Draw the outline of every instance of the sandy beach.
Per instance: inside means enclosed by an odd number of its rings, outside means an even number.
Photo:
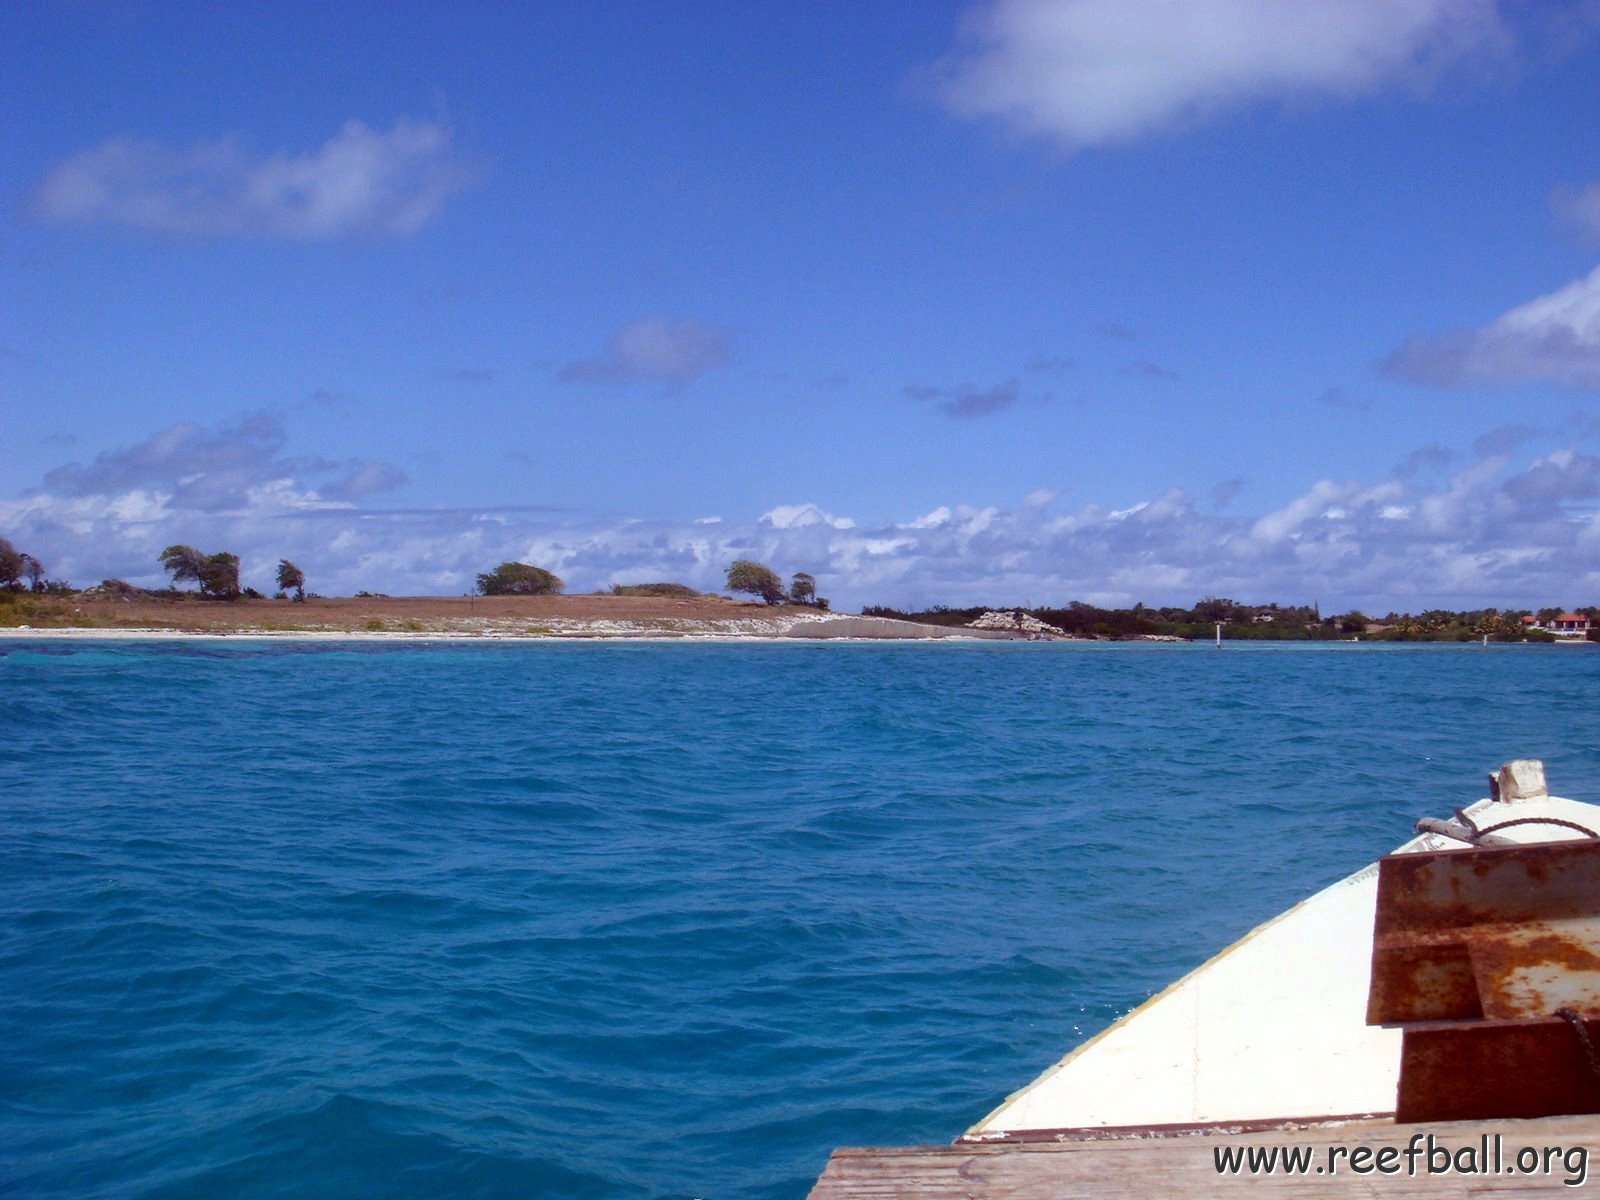
[[[230,602],[202,600],[187,592],[169,596],[120,598],[89,595],[42,599],[14,625],[0,626],[0,636],[49,637],[78,636],[129,637],[167,636],[398,639],[673,639],[746,640],[779,638],[834,639],[1010,639],[1017,635],[996,631],[960,629],[712,597],[685,598],[606,595],[309,598],[304,602],[251,598]]]

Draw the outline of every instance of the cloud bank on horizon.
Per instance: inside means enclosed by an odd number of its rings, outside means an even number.
[[[47,571],[83,585],[107,575],[154,586],[163,579],[155,558],[173,540],[240,554],[245,582],[267,591],[280,556],[301,564],[316,591],[459,592],[470,590],[475,575],[504,560],[531,562],[562,575],[571,590],[603,590],[613,584],[669,580],[716,592],[734,558],[756,558],[783,572],[809,571],[840,605],[1135,603],[1190,603],[1206,594],[1249,600],[1319,601],[1325,608],[1473,607],[1488,590],[1507,606],[1571,602],[1600,590],[1600,459],[1564,446],[1519,462],[1512,451],[1538,435],[1530,429],[1504,429],[1482,438],[1468,462],[1429,446],[1374,480],[1320,480],[1288,503],[1255,517],[1208,511],[1179,488],[1116,511],[1092,503],[1060,512],[1053,492],[1035,491],[1010,508],[952,503],[904,519],[865,523],[809,503],[781,504],[752,519],[583,518],[517,509],[405,509],[369,502],[404,481],[389,464],[285,458],[281,418],[261,412],[217,427],[174,426],[128,448],[49,470],[40,488],[0,505],[0,523],[18,544],[47,556]]]
[[[1600,601],[1600,185],[1593,173],[1590,89],[1600,16],[1583,4],[1520,7],[1489,0],[983,0],[950,27],[946,10],[862,7],[841,35],[789,10],[746,23],[715,12],[691,28],[673,5],[638,5],[624,45],[591,12],[423,14],[407,45],[308,11],[271,36],[267,17],[210,27],[213,110],[194,111],[194,82],[161,70],[173,43],[160,30],[83,49],[93,14],[0,13],[0,32],[40,50],[0,87],[0,101],[33,111],[86,71],[85,106],[32,125],[0,170],[21,206],[1,229],[0,380],[15,457],[0,533],[44,559],[53,577],[159,581],[158,552],[177,540],[242,555],[246,581],[265,588],[278,557],[294,558],[320,591],[458,592],[502,559],[537,562],[581,590],[665,578],[715,591],[733,557],[811,572],[836,603],[1188,603],[1205,594],[1376,608]],[[391,86],[406,62],[453,120],[404,118],[427,100]],[[761,37],[773,77],[706,65]],[[256,58],[297,87],[265,90],[230,75]]]

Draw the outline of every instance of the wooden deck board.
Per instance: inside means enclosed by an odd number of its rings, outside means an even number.
[[[842,1148],[836,1151],[810,1194],[810,1200],[1062,1200],[1173,1195],[1204,1197],[1250,1193],[1314,1197],[1364,1195],[1449,1197],[1571,1194],[1574,1171],[1561,1159],[1553,1160],[1551,1173],[1516,1173],[1515,1153],[1523,1147],[1584,1148],[1586,1185],[1600,1180],[1600,1116],[1407,1125],[1373,1123],[1265,1132],[1221,1131],[1129,1139],[885,1148]],[[1408,1177],[1404,1157],[1397,1158],[1398,1173],[1355,1173],[1346,1158],[1336,1161],[1335,1174],[1325,1172],[1330,1147],[1394,1147],[1403,1150],[1413,1135],[1429,1136],[1453,1152],[1469,1146],[1480,1154],[1486,1137],[1492,1155],[1495,1135],[1500,1137],[1502,1174],[1429,1173],[1419,1158],[1415,1175]],[[1218,1173],[1214,1151],[1223,1146],[1310,1147],[1313,1155],[1311,1172]]]

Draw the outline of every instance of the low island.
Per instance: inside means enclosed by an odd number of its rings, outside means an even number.
[[[555,573],[526,563],[506,562],[477,576],[475,593],[456,596],[394,596],[362,590],[350,597],[326,597],[307,590],[305,572],[286,558],[278,563],[274,596],[240,584],[240,558],[228,552],[205,553],[187,545],[168,546],[158,561],[172,579],[166,588],[143,587],[115,578],[82,589],[47,577],[39,560],[0,537],[0,632],[30,635],[468,638],[931,639],[1183,642],[1205,640],[1600,642],[1600,608],[1498,609],[1390,614],[1376,619],[1355,610],[1325,617],[1315,605],[1243,604],[1222,597],[1204,597],[1192,607],[1109,609],[1074,600],[1061,606],[900,609],[868,604],[859,614],[834,612],[810,573],[796,571],[788,584],[764,564],[741,559],[726,567],[725,593],[704,592],[677,582],[615,583],[606,591],[570,593]]]

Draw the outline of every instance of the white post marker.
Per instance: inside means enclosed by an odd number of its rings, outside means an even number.
[[[1222,642],[1222,626],[1220,622],[1215,625],[1216,637],[1216,644],[1217,648],[1221,648]]]

